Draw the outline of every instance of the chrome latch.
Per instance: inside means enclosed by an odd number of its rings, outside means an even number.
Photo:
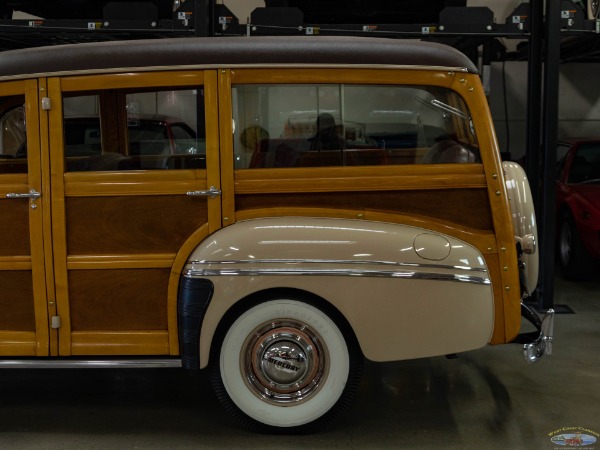
[[[37,207],[38,206],[33,203],[42,196],[41,195],[41,194],[35,190],[34,189],[30,189],[29,193],[10,193],[6,194],[6,198],[13,199],[19,199],[26,198],[30,199],[30,205],[32,209],[36,209]]]
[[[186,195],[191,196],[207,196],[212,199],[220,195],[221,195],[221,190],[218,189],[213,186],[211,186],[208,190],[190,191],[187,192]]]

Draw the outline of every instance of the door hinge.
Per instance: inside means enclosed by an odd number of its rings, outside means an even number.
[[[47,97],[44,97],[41,99],[42,103],[42,110],[50,110],[52,106],[51,98]]]
[[[53,316],[51,319],[51,328],[53,329],[57,329],[61,327],[61,323],[60,316]]]

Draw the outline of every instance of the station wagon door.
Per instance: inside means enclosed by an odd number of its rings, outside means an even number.
[[[52,216],[57,298],[57,314],[60,318],[58,355],[178,355],[176,298],[180,271],[188,255],[198,242],[220,226],[218,137],[216,119],[216,77],[213,72],[191,71],[164,72],[113,74],[52,78],[48,80],[49,94],[52,104],[49,114],[51,127],[50,137],[52,176]]]
[[[40,142],[38,123],[37,96],[38,86],[36,80],[20,82],[5,82],[0,85],[0,356],[43,356],[48,354],[48,308],[52,307],[52,302],[47,300],[43,246],[44,242],[42,229],[43,215],[47,208],[46,199],[42,197]]]

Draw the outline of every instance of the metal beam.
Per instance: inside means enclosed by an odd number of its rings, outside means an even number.
[[[541,295],[540,309],[546,310],[553,307],[554,303],[555,242],[556,182],[558,115],[559,73],[560,55],[561,1],[557,0],[546,0],[546,29],[544,77],[544,92],[542,140],[541,177],[541,218],[539,228],[540,232],[541,270],[539,287]]]

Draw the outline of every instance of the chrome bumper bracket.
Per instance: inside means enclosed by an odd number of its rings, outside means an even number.
[[[524,344],[523,349],[523,353],[526,361],[531,364],[537,362],[544,354],[551,355],[552,353],[552,347],[554,331],[554,317],[555,313],[553,309],[549,309],[545,314],[539,326],[539,336],[532,342]]]

